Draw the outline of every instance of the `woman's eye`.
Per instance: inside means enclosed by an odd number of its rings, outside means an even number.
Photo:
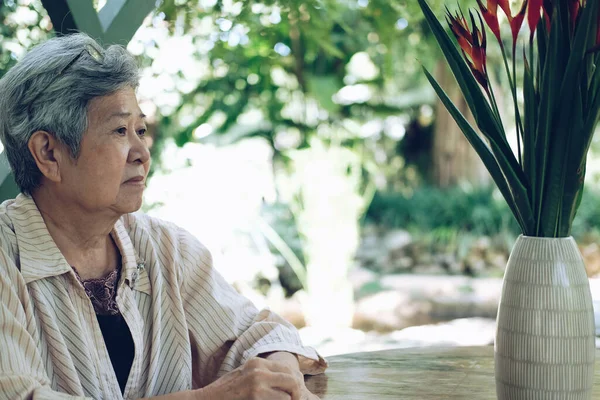
[[[122,127],[118,129],[117,128],[116,132],[121,135],[126,135],[127,131],[127,128],[126,127]]]
[[[144,127],[143,129],[138,130],[138,135],[141,136],[145,136],[147,131]]]

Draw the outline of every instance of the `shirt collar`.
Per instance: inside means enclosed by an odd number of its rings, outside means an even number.
[[[120,251],[122,256],[122,275],[131,289],[151,295],[151,287],[148,275],[146,269],[145,260],[139,257],[123,222],[120,218],[116,223],[112,232],[112,236]]]
[[[38,280],[71,272],[72,269],[56,245],[48,230],[46,225],[33,199],[23,194],[19,194],[12,206],[13,214],[12,219],[15,231],[16,238],[20,252],[20,264],[21,272],[26,284]],[[151,295],[151,288],[145,265],[145,261],[138,257],[130,237],[121,219],[116,222],[111,234],[122,255],[122,278],[132,289],[146,293]]]
[[[19,193],[11,208],[14,214],[11,219],[13,223],[17,242],[19,247],[20,267],[22,276],[27,284],[37,280],[59,275],[69,272],[71,268],[53,240],[41,215],[35,203],[31,197]]]

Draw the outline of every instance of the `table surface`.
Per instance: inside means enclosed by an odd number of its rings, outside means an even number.
[[[383,351],[358,353],[327,357],[330,365],[326,373],[306,378],[306,386],[323,400],[389,400],[393,399],[412,400],[456,400],[460,399],[479,400],[496,400],[494,375],[493,346],[477,347],[429,348],[387,350]],[[596,357],[594,400],[600,400],[600,351],[597,350]]]

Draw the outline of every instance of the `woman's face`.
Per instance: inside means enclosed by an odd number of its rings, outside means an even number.
[[[61,174],[68,189],[81,206],[91,211],[110,210],[119,214],[134,212],[141,207],[144,188],[150,164],[150,154],[144,139],[146,128],[144,116],[139,107],[134,89],[128,87],[109,95],[92,99],[88,107],[88,128],[82,138],[79,158],[72,161],[68,167],[62,170]]]

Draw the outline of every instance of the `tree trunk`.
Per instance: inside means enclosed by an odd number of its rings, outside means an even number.
[[[490,176],[481,160],[442,103],[438,98],[435,108],[436,122],[434,130],[432,162],[433,166],[433,183],[440,187],[446,187],[466,182],[479,186],[489,184]],[[469,110],[466,102],[451,72],[444,62],[439,61],[436,70],[436,76],[438,81],[463,115],[475,126],[472,115]]]

